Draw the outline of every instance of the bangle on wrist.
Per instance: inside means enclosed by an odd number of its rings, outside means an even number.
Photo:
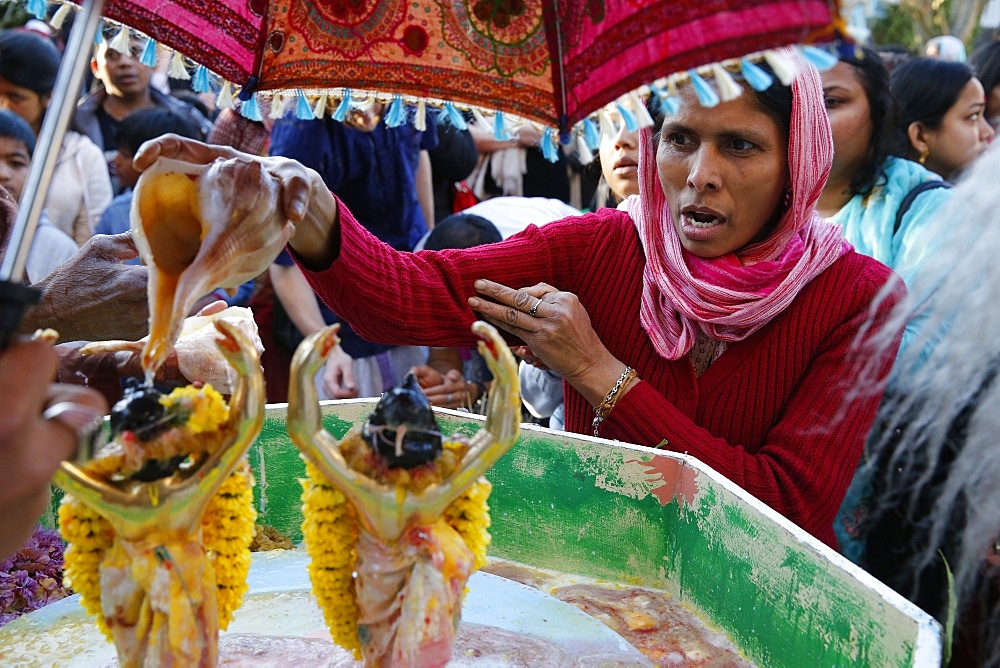
[[[598,437],[601,424],[610,413],[628,385],[637,377],[637,372],[627,365],[626,368],[601,403],[595,406],[595,415],[592,422],[594,436]]]

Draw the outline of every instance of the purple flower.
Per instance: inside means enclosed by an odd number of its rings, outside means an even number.
[[[19,616],[67,596],[72,592],[62,585],[63,551],[64,547],[59,533],[38,526],[23,548],[0,563],[0,626]]]

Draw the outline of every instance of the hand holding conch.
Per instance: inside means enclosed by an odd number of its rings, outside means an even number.
[[[198,298],[218,287],[233,287],[263,272],[295,231],[295,223],[302,221],[316,200],[322,200],[321,211],[336,212],[334,201],[317,174],[288,159],[255,157],[223,147],[214,147],[169,135],[144,145],[135,159],[136,167],[145,170],[137,185],[131,213],[133,232],[140,255],[149,268],[150,337],[143,355],[143,367],[148,373],[156,370],[168,356],[178,336],[181,323]]]

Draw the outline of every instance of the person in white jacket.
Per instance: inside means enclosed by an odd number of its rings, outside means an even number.
[[[61,146],[45,203],[45,209],[51,223],[72,237],[77,244],[82,244],[92,236],[99,218],[112,199],[112,186],[103,153],[87,136],[68,130]],[[11,110],[28,122],[37,137],[50,101],[60,61],[60,53],[50,41],[34,33],[7,29],[0,34],[0,107]]]

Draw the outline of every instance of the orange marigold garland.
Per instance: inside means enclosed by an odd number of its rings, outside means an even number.
[[[481,478],[446,509],[444,515],[449,525],[457,531],[474,555],[474,569],[479,570],[487,564],[487,551],[492,538],[488,530],[491,524],[488,501],[493,486],[485,478]]]

